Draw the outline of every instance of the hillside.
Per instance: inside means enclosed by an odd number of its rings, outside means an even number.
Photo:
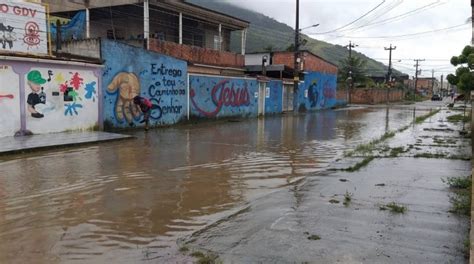
[[[251,24],[247,36],[247,43],[246,52],[248,53],[264,51],[271,47],[273,51],[284,50],[294,42],[294,30],[289,26],[274,19],[257,12],[242,8],[222,1],[210,0],[188,0],[186,1],[210,9],[249,21]],[[340,61],[348,56],[348,51],[344,46],[336,45],[314,39],[304,35],[304,37],[307,41],[306,45],[301,49],[307,49],[321,57],[337,65]],[[353,52],[354,56],[358,56],[367,60],[368,73],[375,75],[382,75],[387,71],[387,67],[381,63],[369,58],[363,54],[358,52]],[[240,32],[234,32],[231,37],[231,50],[235,52],[240,52]],[[397,71],[394,71],[395,76],[401,73]]]

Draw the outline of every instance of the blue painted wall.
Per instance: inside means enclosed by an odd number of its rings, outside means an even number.
[[[256,116],[258,112],[258,98],[255,97],[255,93],[258,92],[258,84],[257,80],[251,79],[246,79],[219,77],[214,77],[198,75],[190,75],[189,80],[191,112],[191,117],[211,118],[234,117],[249,117]]]
[[[311,72],[306,74],[304,79],[304,83],[300,83],[297,96],[295,100],[296,102],[296,109],[299,111],[308,111],[313,110],[328,109],[333,107],[338,104],[336,97],[337,75],[332,74],[328,74],[317,72]]]
[[[107,40],[102,40],[102,57],[105,61],[105,65],[102,78],[104,101],[102,110],[104,114],[104,125],[108,127],[123,128],[134,126],[144,126],[140,122],[142,115],[133,104],[131,100],[137,95],[150,98],[154,105],[150,119],[150,126],[168,125],[173,124],[187,118],[187,63],[184,61],[124,44]]]
[[[272,80],[267,84],[267,88],[269,88],[269,96],[265,98],[265,113],[268,114],[277,114],[282,113],[283,88],[283,82],[278,80]]]

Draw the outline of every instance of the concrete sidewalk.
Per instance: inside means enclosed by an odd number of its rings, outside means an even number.
[[[132,136],[119,134],[95,131],[90,131],[86,132],[72,132],[36,135],[16,137],[0,137],[0,155],[20,153],[29,151],[47,149],[61,147],[66,147],[78,145],[103,142],[133,138]]]
[[[452,213],[451,197],[455,194],[443,180],[449,177],[469,176],[471,169],[471,140],[460,134],[462,123],[447,122],[447,117],[461,112],[443,109],[438,114],[410,125],[384,140],[369,144],[351,157],[345,157],[330,166],[336,170],[308,176],[306,180],[301,183],[263,197],[249,204],[245,209],[227,219],[223,219],[188,237],[183,244],[193,249],[215,254],[225,263],[427,263],[463,263],[467,261],[465,243],[468,238],[469,217]],[[352,167],[347,172],[336,169]],[[403,212],[391,211],[392,206]],[[365,163],[361,163],[367,157],[371,158]]]

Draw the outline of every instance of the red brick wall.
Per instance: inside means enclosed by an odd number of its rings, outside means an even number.
[[[364,89],[358,88],[353,90],[351,97],[351,104],[374,104],[385,103],[387,100],[387,89]],[[396,89],[389,89],[389,98],[390,102],[395,102],[404,100],[404,94],[402,90]],[[338,89],[336,95],[338,100],[347,100],[347,93],[346,89]]]
[[[334,65],[325,61],[320,58],[315,56],[310,53],[306,52],[302,52],[301,55],[304,61],[303,68],[306,71],[313,71],[326,73],[333,74],[337,74],[338,68]],[[291,68],[294,68],[294,52],[278,52],[273,54],[272,61],[273,64],[283,64]]]
[[[150,44],[149,49],[153,51],[171,56],[176,58],[185,60],[193,63],[220,66],[225,67],[244,68],[244,56],[239,54],[228,52],[223,52],[209,49],[186,45],[181,45],[176,43],[164,41],[154,40],[156,39],[150,39]]]

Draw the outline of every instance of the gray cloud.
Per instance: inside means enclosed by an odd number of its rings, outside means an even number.
[[[386,0],[382,6],[366,17],[352,26],[361,26],[406,13],[427,5],[434,4],[424,10],[405,18],[382,25],[363,28],[367,30],[351,30],[321,35],[310,35],[314,38],[326,41],[335,44],[345,45],[351,40],[359,44],[357,50],[384,63],[388,63],[388,52],[383,49],[391,44],[398,46],[393,54],[395,67],[404,72],[414,75],[413,58],[427,59],[422,63],[423,75],[431,77],[431,69],[435,69],[436,76],[445,75],[455,68],[450,67],[449,60],[453,55],[458,55],[464,46],[469,44],[471,39],[471,29],[469,24],[451,31],[443,31],[403,38],[365,38],[374,37],[402,35],[435,30],[465,23],[471,15],[471,9],[469,1],[465,0]],[[306,34],[329,31],[344,25],[358,18],[383,1],[381,0],[300,0],[300,27],[320,23],[319,28],[304,30]],[[265,14],[294,28],[295,22],[295,0],[225,0],[236,5]]]

